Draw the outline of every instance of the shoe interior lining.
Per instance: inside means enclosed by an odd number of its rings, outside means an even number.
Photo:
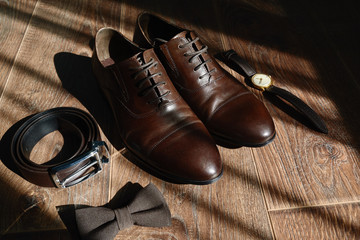
[[[114,62],[119,62],[129,58],[140,52],[140,49],[115,31],[111,30],[105,30],[98,35],[97,40],[97,51],[98,57],[101,62],[106,61],[110,59]]]
[[[148,30],[147,33],[149,38],[153,43],[156,38],[163,39],[167,41],[168,41],[172,38],[179,33],[183,31],[181,28],[171,25],[164,21],[156,17],[146,16],[146,20],[144,22],[144,28]]]

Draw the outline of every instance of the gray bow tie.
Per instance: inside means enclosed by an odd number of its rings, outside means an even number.
[[[75,210],[76,220],[81,239],[106,240],[114,239],[118,232],[133,225],[156,227],[171,226],[171,214],[166,202],[160,191],[151,183],[149,185],[139,191],[130,204],[122,208],[116,209],[112,209],[105,207],[89,207]]]

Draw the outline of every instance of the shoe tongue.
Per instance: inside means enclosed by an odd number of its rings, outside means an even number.
[[[179,38],[185,38],[187,39],[192,38],[192,39],[196,38],[196,35],[191,31],[186,30],[177,34],[168,41],[170,41],[175,40]],[[154,38],[154,46],[156,47],[168,42],[167,40],[160,38]]]
[[[183,31],[174,36],[173,38],[168,41],[177,41],[179,39],[186,39],[187,42],[189,42],[197,38],[198,36],[192,31],[187,30]],[[196,46],[197,50],[201,49],[203,46],[202,42],[199,40],[195,42],[194,41],[194,46]]]
[[[149,49],[148,49],[143,52],[143,57],[145,61],[145,62],[149,62],[152,59],[157,60],[156,55],[153,48]]]
[[[152,57],[153,59],[155,55],[156,56],[154,51],[152,50],[154,49],[146,49],[148,50],[141,51],[137,53],[128,59],[124,60],[118,63],[121,64],[127,64],[130,62],[138,62],[140,66],[141,65],[144,64],[150,61]]]
[[[184,30],[186,31],[183,31],[179,33],[172,38],[171,37],[170,41],[174,39],[180,38],[184,38],[190,40],[192,40],[196,38],[197,36],[194,31]]]
[[[153,43],[154,41],[154,47],[158,47],[163,44],[169,42],[165,40],[160,38],[154,38]]]
[[[188,34],[190,31],[186,30],[184,31],[183,31],[174,36],[170,41],[173,39],[180,38],[186,38]]]
[[[151,48],[137,54],[132,57],[141,65],[148,63],[153,59],[154,62],[158,62],[159,65],[159,61],[153,48]],[[153,91],[147,94],[147,98],[151,100],[151,99],[155,99],[166,93],[168,89],[162,85],[161,85],[154,88]],[[144,85],[143,89],[149,87],[150,87],[157,83],[160,80],[155,80],[151,78],[144,84]],[[156,72],[155,68],[151,68],[146,72],[144,72],[144,77],[149,74],[155,74]],[[159,98],[157,103],[164,102],[167,100],[164,98]]]

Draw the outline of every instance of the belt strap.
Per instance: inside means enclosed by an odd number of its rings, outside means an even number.
[[[25,179],[32,183],[46,187],[60,187],[65,188],[79,183],[101,171],[102,167],[102,163],[107,163],[109,159],[109,155],[106,143],[100,140],[100,135],[98,127],[95,120],[87,113],[77,108],[65,107],[55,108],[35,114],[25,121],[17,130],[13,137],[11,144],[11,156],[17,167]],[[64,141],[62,149],[54,158],[43,164],[38,164],[30,160],[30,154],[34,146],[46,135],[57,130],[62,134]]]

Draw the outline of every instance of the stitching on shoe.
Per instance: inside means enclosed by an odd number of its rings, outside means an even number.
[[[122,94],[124,100],[126,103],[129,99],[129,94],[128,94],[126,86],[122,79],[123,78],[118,76],[120,75],[121,77],[121,72],[117,65],[113,65],[110,69],[113,73],[115,77],[120,88],[120,90]]]
[[[164,54],[164,58],[167,62],[167,64],[174,73],[175,73],[176,77],[179,77],[180,75],[175,63],[175,61],[174,61],[170,52],[167,45],[165,44],[164,43],[161,47],[162,49],[163,47],[165,51],[166,49],[166,56],[165,53],[162,54]],[[167,54],[170,59],[170,62],[169,62],[167,57],[166,57]],[[161,52],[163,52],[162,50]]]
[[[179,130],[191,125],[196,124],[202,124],[202,123],[199,119],[198,121],[194,121],[189,123],[187,123],[175,129],[171,132],[169,133],[161,139],[155,144],[153,146],[149,151],[147,155],[150,156],[150,155],[155,148],[159,145],[165,140],[175,133]]]
[[[131,116],[132,117],[138,119],[145,118],[149,116],[158,110],[155,109],[149,112],[141,114],[137,114],[133,112],[123,103],[119,97],[115,96],[115,98],[121,105]],[[174,104],[182,98],[179,95],[178,97],[170,102],[163,105],[164,106],[166,106]]]
[[[235,99],[248,94],[251,94],[251,92],[244,92],[242,93],[241,93],[232,97],[217,107],[208,118],[206,121],[207,124],[217,112],[218,111],[223,107]]]
[[[149,116],[155,112],[156,112],[156,109],[153,110],[146,113],[141,114],[137,114],[131,111],[121,100],[118,96],[115,96],[115,101],[116,99],[126,111],[134,118],[138,119],[145,118]]]
[[[215,79],[199,87],[200,88],[192,89],[184,88],[184,87],[176,82],[175,82],[180,88],[181,86],[181,91],[185,91],[189,93],[194,93],[203,89],[203,88],[208,86],[216,82],[217,81],[221,80],[225,75],[226,74],[223,74],[219,76]]]

